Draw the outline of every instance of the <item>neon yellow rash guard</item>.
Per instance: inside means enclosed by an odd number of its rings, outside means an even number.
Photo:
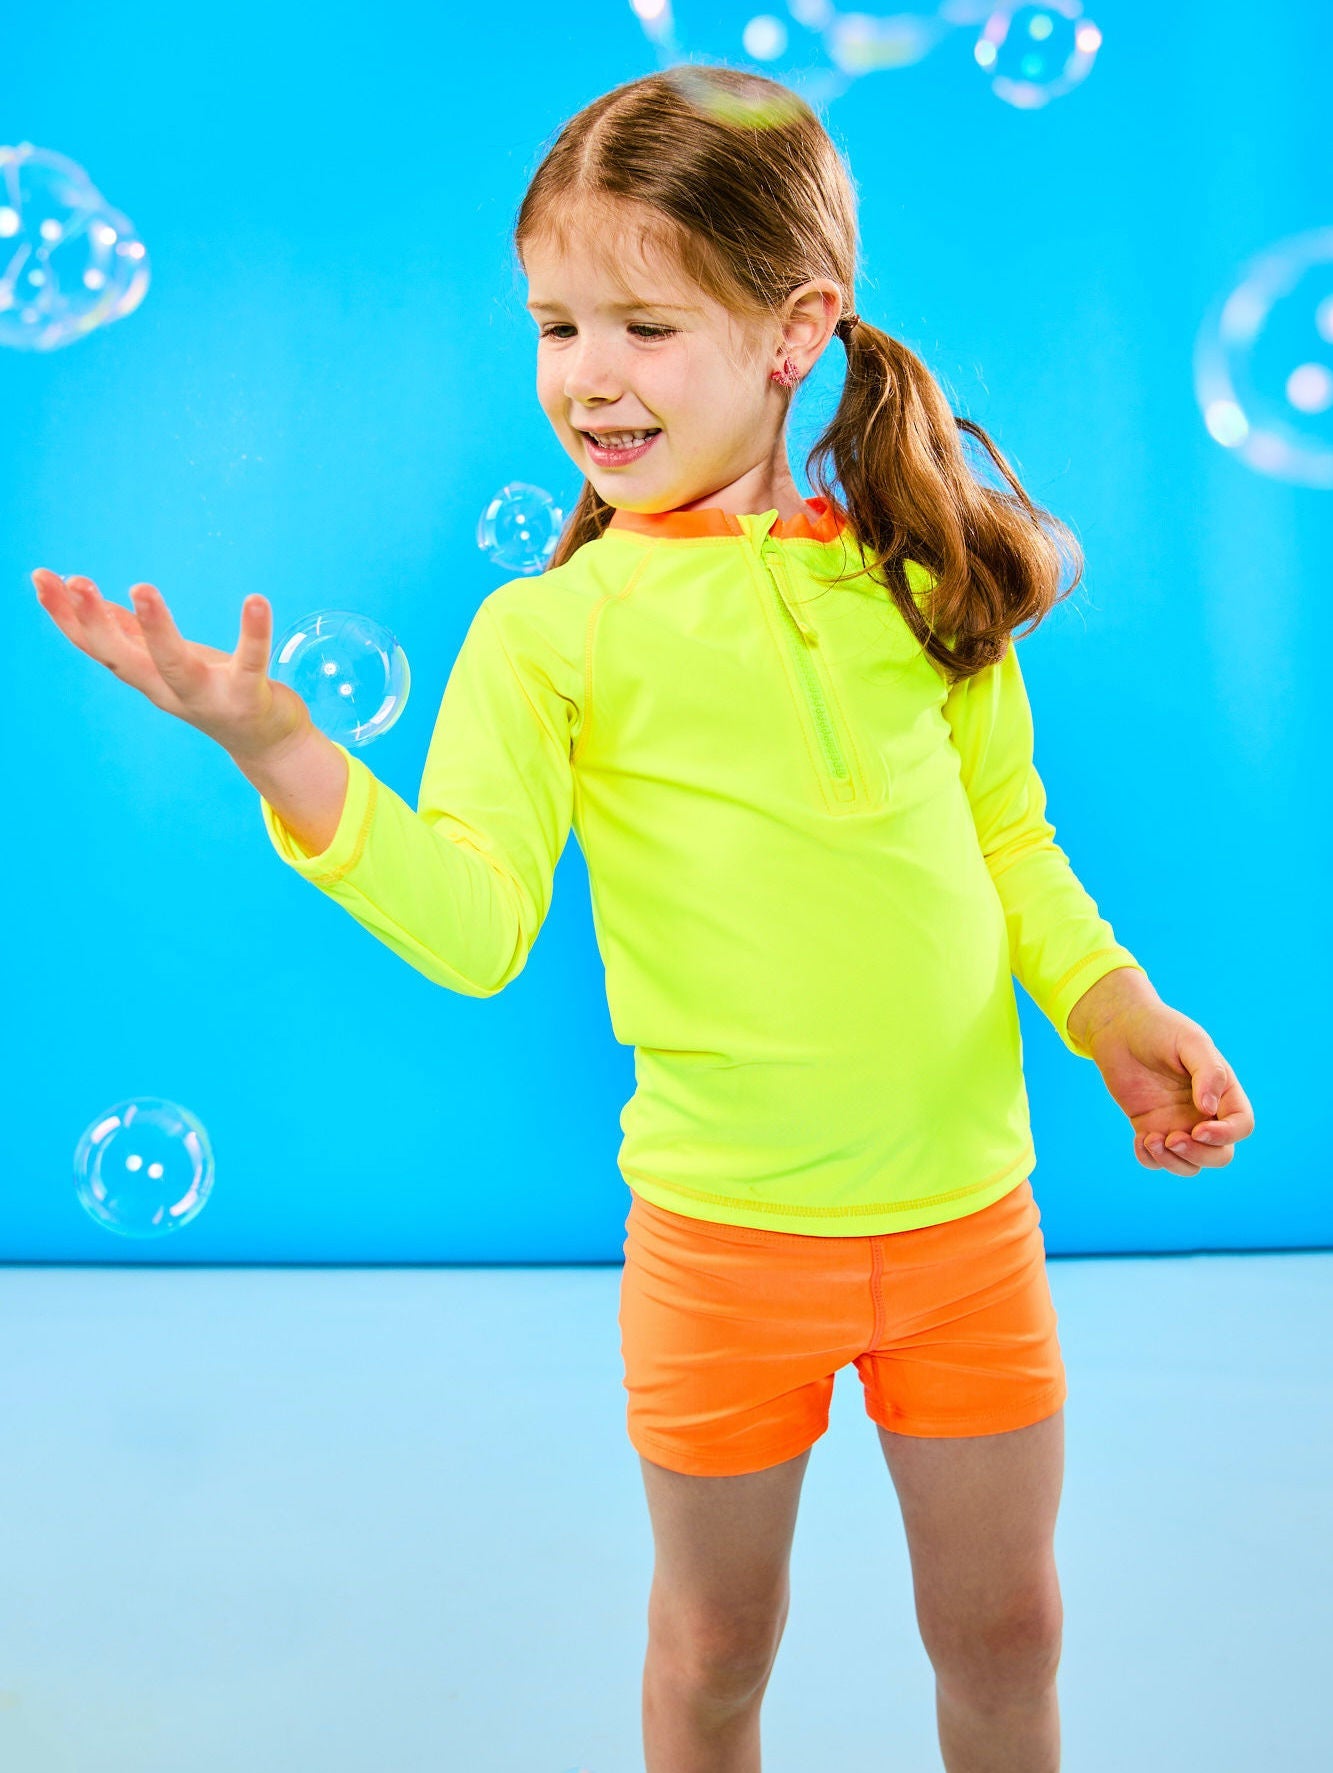
[[[1066,1029],[1070,1008],[1106,972],[1140,964],[1116,939],[1055,842],[1033,756],[1032,716],[1012,639],[1002,661],[949,687],[866,562],[840,508],[815,498],[793,519],[700,508],[645,515],[618,508],[606,531],[557,568],[501,584],[478,607],[452,668],[433,730],[415,812],[352,752],[343,814],[326,850],[308,854],[261,795],[262,816],[278,855],[426,977],[464,996],[492,997],[520,974],[550,905],[554,872],[572,825],[585,858],[613,1033],[634,1051],[636,1088],[621,1112],[618,1163],[628,1187],[656,1205],[696,1219],[815,1235],[870,1235],[941,1223],[979,1211],[1022,1183],[1035,1166],[1013,973],[1074,1054],[1089,1058]],[[934,581],[910,561],[908,583],[919,600]],[[859,576],[833,588],[823,581],[855,563]]]

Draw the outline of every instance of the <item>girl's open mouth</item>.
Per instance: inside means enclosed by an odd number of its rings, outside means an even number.
[[[610,467],[625,465],[636,460],[645,453],[660,432],[659,427],[644,438],[642,442],[624,447],[605,446],[599,443],[591,433],[583,433],[589,454],[597,465]]]

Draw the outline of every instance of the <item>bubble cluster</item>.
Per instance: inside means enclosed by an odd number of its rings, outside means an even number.
[[[698,107],[727,122],[758,128],[781,126],[791,115],[791,101],[780,94],[742,96],[707,78],[709,64],[769,75],[814,109],[841,95],[859,78],[917,64],[955,31],[981,29],[973,48],[974,61],[989,75],[994,95],[1020,109],[1035,109],[1073,89],[1089,74],[1102,34],[1093,21],[1083,18],[1080,0],[1048,0],[1048,4],[1015,6],[1003,0],[945,0],[933,12],[841,9],[830,0],[788,0],[783,11],[754,11],[753,0],[629,0],[661,66]]]
[[[69,344],[101,325],[127,316],[142,302],[150,280],[148,255],[127,217],[108,205],[83,169],[64,155],[23,142],[16,147],[0,145],[0,345],[22,350],[53,350]]]

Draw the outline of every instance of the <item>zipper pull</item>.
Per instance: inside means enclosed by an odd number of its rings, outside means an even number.
[[[774,553],[770,570],[780,597],[801,634],[808,644],[813,645],[817,644],[818,638],[816,631],[807,623],[784,589],[784,581],[786,573],[786,564],[781,558],[780,554]]]

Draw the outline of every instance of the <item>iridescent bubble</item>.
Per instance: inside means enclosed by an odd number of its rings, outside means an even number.
[[[720,121],[747,128],[780,128],[801,114],[800,95],[787,92],[745,94],[733,91],[712,78],[709,67],[682,63],[670,67],[665,71],[681,93],[699,110]],[[770,77],[779,78],[775,71]]]
[[[923,58],[950,29],[950,22],[932,14],[841,11],[829,0],[788,0],[785,13],[757,11],[751,0],[631,0],[631,5],[664,70],[669,71],[696,106],[726,121],[753,128],[780,127],[792,116],[792,101],[780,94],[738,95],[708,79],[708,68],[718,65],[761,74],[780,82],[813,109],[846,91],[856,76],[906,66]]]
[[[393,632],[370,616],[345,610],[334,609],[315,612],[293,623],[274,644],[268,675],[294,690],[305,702],[314,724],[323,734],[348,748],[367,745],[391,728],[403,712],[410,690],[410,668],[404,651]]]
[[[1070,91],[1088,76],[1103,38],[1095,23],[1082,17],[1082,0],[1048,0],[1042,5],[1000,5],[987,19],[972,51],[978,65],[989,75],[993,92],[1005,102],[1019,109],[1036,109]]]
[[[122,1100],[103,1112],[82,1134],[73,1157],[77,1200],[100,1227],[128,1238],[164,1237],[197,1217],[211,1193],[214,1177],[213,1153],[205,1128],[188,1109],[162,1098],[148,1097]]]
[[[141,303],[151,278],[146,250],[126,216],[108,205],[81,167],[61,154],[25,143],[0,147],[0,345],[23,350],[53,350],[71,343],[102,324],[125,317]]]
[[[1273,478],[1321,489],[1333,488],[1333,228],[1320,228],[1283,240],[1245,264],[1235,286],[1212,304],[1201,325],[1195,344],[1194,373],[1196,398],[1210,435],[1256,470]]]
[[[505,485],[488,503],[478,522],[477,539],[479,547],[505,572],[515,575],[531,575],[543,570],[557,547],[565,515],[543,488],[514,481]]]
[[[838,14],[826,30],[825,39],[830,57],[838,68],[853,75],[862,75],[879,70],[908,66],[924,58],[946,32],[948,26],[938,19],[910,14],[899,14],[883,17],[862,13]]]

